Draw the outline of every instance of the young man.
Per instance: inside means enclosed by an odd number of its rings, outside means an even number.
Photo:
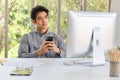
[[[40,5],[37,6],[33,8],[32,7],[31,16],[32,21],[36,26],[36,30],[34,31],[29,32],[29,33],[24,35],[21,40],[18,52],[18,57],[21,58],[39,58],[37,57],[44,58],[58,58],[65,57],[66,55],[66,50],[65,45],[62,38],[58,35],[54,33],[49,31],[48,28],[48,16],[49,10],[42,6],[38,6]],[[48,36],[52,36],[53,38],[53,40],[51,41],[46,41],[46,39]]]

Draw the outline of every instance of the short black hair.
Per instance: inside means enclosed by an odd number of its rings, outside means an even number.
[[[32,8],[31,13],[31,19],[36,20],[36,16],[38,12],[43,12],[43,11],[47,13],[48,16],[49,10],[48,9],[42,6],[38,5],[36,7]]]

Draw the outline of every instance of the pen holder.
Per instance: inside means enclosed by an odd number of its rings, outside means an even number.
[[[116,50],[112,49],[114,50],[109,50],[108,54],[109,54],[110,68],[110,76],[113,77],[119,77],[120,75],[120,51],[118,50]]]

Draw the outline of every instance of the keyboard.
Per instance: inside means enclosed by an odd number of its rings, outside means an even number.
[[[93,59],[91,58],[81,58],[78,60],[74,60],[74,62],[73,60],[74,64],[81,64],[88,63],[92,63],[93,61]]]
[[[63,62],[64,65],[68,65],[72,66],[70,65],[81,64],[88,64],[88,63],[92,64],[92,58],[79,58],[81,59],[77,59],[73,60],[75,59],[64,61]]]

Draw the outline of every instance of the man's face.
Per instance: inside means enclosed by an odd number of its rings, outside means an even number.
[[[43,11],[44,12],[38,12],[36,16],[36,20],[35,23],[37,27],[37,29],[43,30],[47,30],[48,28],[48,17],[47,13]]]

